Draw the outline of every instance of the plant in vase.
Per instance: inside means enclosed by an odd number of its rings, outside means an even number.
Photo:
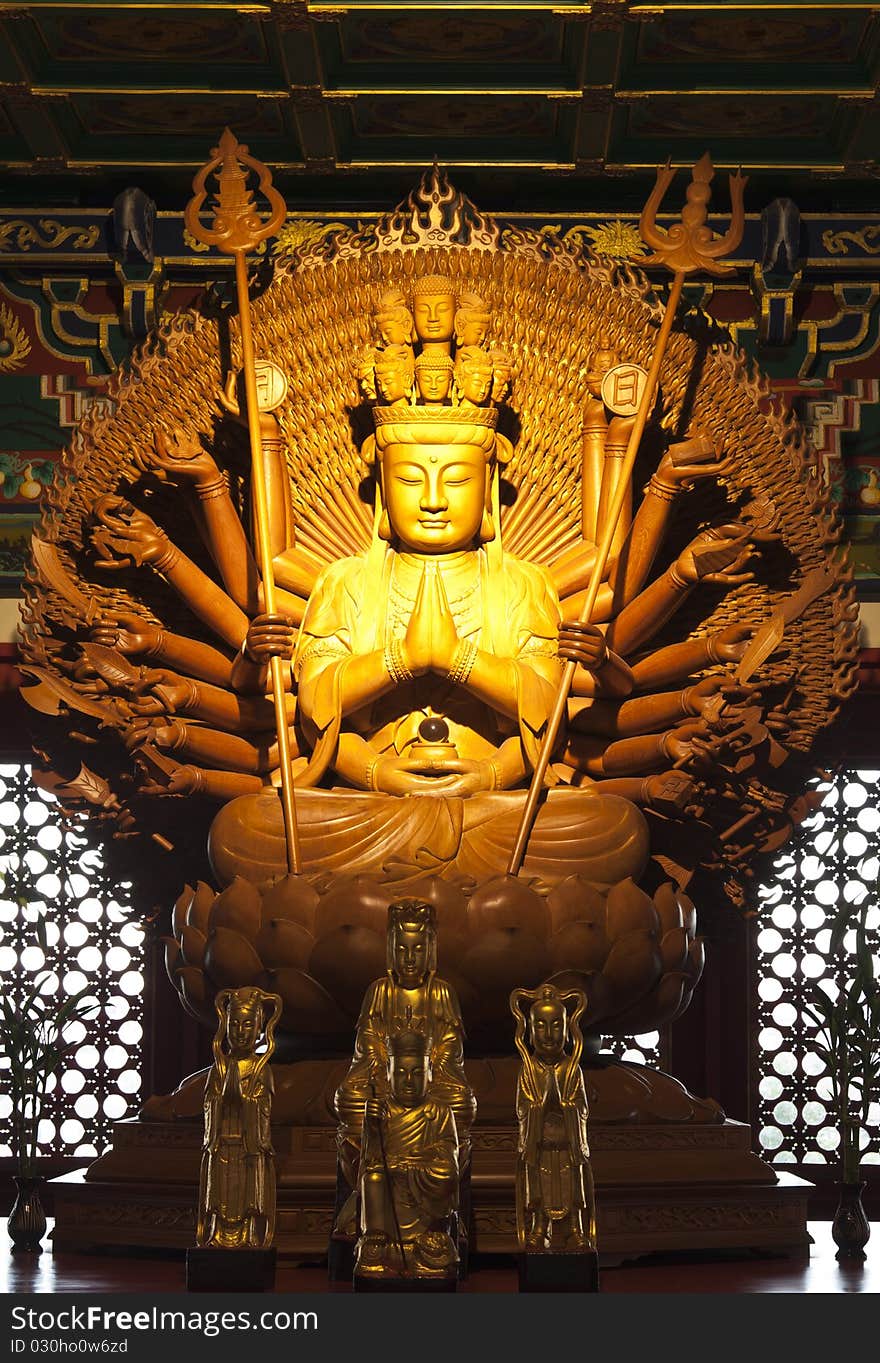
[[[4,1062],[5,1085],[13,1104],[12,1146],[17,1194],[8,1222],[13,1251],[40,1252],[46,1221],[40,1195],[41,1181],[38,1130],[50,1078],[59,1071],[68,1052],[79,1042],[64,1037],[67,1025],[94,1013],[98,1004],[85,1000],[83,991],[62,998],[45,988],[53,972],[45,968],[36,975],[28,990],[17,996],[7,988],[0,996],[0,1061]],[[45,953],[48,945],[45,920],[40,918],[36,925],[37,941]]]
[[[875,964],[868,940],[867,922],[871,899],[867,894],[859,905],[843,902],[831,927],[829,957],[837,960],[837,992],[835,998],[820,984],[814,985],[804,1010],[817,1027],[813,1048],[826,1065],[831,1087],[831,1098],[840,1136],[840,1167],[839,1202],[832,1225],[832,1235],[838,1247],[837,1258],[863,1259],[871,1230],[860,1198],[865,1185],[861,1177],[862,1158],[871,1145],[870,1135],[865,1141],[871,1104],[880,1097],[880,989],[875,978]]]

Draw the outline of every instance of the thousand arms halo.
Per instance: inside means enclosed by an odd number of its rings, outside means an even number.
[[[263,384],[260,427],[276,610],[268,616],[254,552],[254,511],[244,430],[240,318],[234,305],[207,305],[169,316],[112,382],[111,402],[88,412],[74,435],[39,529],[25,593],[23,654],[37,737],[36,779],[101,829],[111,869],[131,880],[145,912],[176,898],[167,966],[187,1008],[210,1025],[217,990],[253,985],[282,995],[282,1029],[347,1037],[366,985],[383,972],[386,908],[397,897],[416,894],[436,905],[444,975],[455,982],[471,1038],[504,1036],[510,987],[551,983],[588,994],[584,1031],[640,1033],[684,1010],[703,966],[694,905],[724,894],[742,906],[757,863],[783,845],[817,799],[811,750],[855,685],[857,609],[837,516],[815,475],[803,434],[742,355],[697,312],[674,320],[630,481],[615,497],[636,415],[632,395],[651,363],[663,310],[646,277],[548,233],[503,225],[480,213],[435,166],[403,204],[371,226],[334,230],[270,261],[252,282],[249,313]],[[281,658],[301,866],[288,871],[269,658]],[[508,875],[509,859],[566,661],[575,673],[521,866]],[[621,508],[588,623],[558,635],[560,622],[579,619],[614,500]],[[712,169],[707,157],[694,170],[684,220],[703,228]]]

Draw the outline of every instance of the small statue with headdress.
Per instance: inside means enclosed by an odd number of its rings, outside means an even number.
[[[273,1241],[275,1217],[275,1170],[270,1125],[273,1090],[272,1072],[269,1064],[274,1048],[274,1030],[281,1013],[282,998],[253,987],[220,990],[214,1001],[219,1022],[213,1043],[214,1062],[207,1079],[204,1104],[205,1125],[200,1178],[197,1243],[201,1247],[221,1249],[267,1249]]]
[[[451,1231],[458,1206],[459,1182],[458,1144],[455,1119],[449,1105],[430,1096],[431,1078],[430,1039],[423,1031],[399,1030],[389,1039],[386,1096],[381,1099],[374,1090],[365,1107],[359,1176],[360,1200],[360,1233],[355,1256],[355,1286],[361,1278],[403,1278],[442,1281],[453,1287],[457,1276],[458,1252]]]
[[[586,1008],[586,996],[579,990],[563,991],[548,983],[534,989],[514,989],[509,1002],[516,1021],[515,1043],[523,1062],[515,1094],[519,1131],[517,1169],[517,1226],[520,1249],[526,1254],[587,1254],[596,1252],[595,1202],[587,1136],[588,1105],[581,1066],[582,1042],[579,1020]]]
[[[358,1021],[352,1063],[334,1098],[339,1122],[337,1140],[340,1165],[349,1189],[356,1190],[361,1136],[367,1103],[373,1095],[384,1101],[390,1093],[389,1061],[392,1038],[405,1031],[419,1033],[425,1040],[429,1062],[428,1097],[450,1108],[456,1120],[461,1168],[466,1168],[469,1152],[469,1134],[476,1110],[476,1100],[465,1073],[463,1059],[463,1027],[459,1005],[454,989],[437,974],[437,922],[433,904],[410,897],[388,906],[387,973],[371,983],[365,994]],[[351,1196],[337,1217],[337,1233],[350,1232],[354,1222],[356,1200]]]

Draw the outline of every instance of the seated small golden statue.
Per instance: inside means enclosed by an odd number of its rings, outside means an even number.
[[[515,1093],[519,1132],[517,1168],[517,1227],[520,1249],[527,1254],[587,1254],[596,1250],[595,1202],[587,1136],[588,1105],[581,1065],[582,1042],[579,1021],[588,1004],[582,990],[561,991],[549,983],[532,990],[516,989],[511,994],[511,1009],[516,1019],[515,1043],[523,1062]],[[527,1018],[530,1048],[525,1039]]]
[[[197,1245],[213,1249],[262,1250],[272,1245],[275,1219],[275,1169],[270,1127],[273,1085],[270,1061],[274,1048],[274,1029],[281,1012],[281,998],[252,986],[218,993],[215,1004],[219,1023],[213,1042],[214,1063],[208,1075],[205,1092],[205,1128],[200,1176]],[[262,1039],[265,1047],[257,1051]]]
[[[336,1093],[335,1105],[339,1121],[337,1141],[341,1169],[350,1189],[357,1189],[361,1138],[365,1108],[373,1095],[382,1101],[390,1094],[389,1059],[392,1037],[404,1030],[418,1032],[424,1039],[430,1063],[427,1097],[453,1111],[457,1131],[460,1169],[467,1169],[470,1149],[469,1133],[476,1113],[476,1101],[463,1068],[463,1028],[458,1001],[452,987],[437,975],[437,928],[435,907],[421,899],[405,899],[388,906],[387,973],[372,983],[366,992],[358,1021],[352,1065]],[[356,1223],[356,1194],[352,1193],[337,1217],[336,1234],[354,1233]]]
[[[361,1232],[356,1251],[355,1280],[412,1278],[455,1283],[459,1255],[451,1235],[452,1219],[458,1204],[459,1168],[455,1118],[449,1105],[428,1096],[431,1079],[430,1043],[424,1033],[410,1030],[396,1033],[389,1041],[388,1097],[370,1096],[365,1107],[359,1178]]]

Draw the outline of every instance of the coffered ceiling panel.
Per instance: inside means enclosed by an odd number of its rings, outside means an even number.
[[[419,169],[435,156],[454,167],[480,168],[486,193],[588,198],[605,193],[611,176],[638,200],[658,161],[688,164],[709,148],[718,167],[742,166],[767,193],[823,194],[829,184],[870,186],[880,175],[880,120],[877,116],[880,63],[880,2],[796,5],[780,0],[655,4],[624,0],[518,0],[432,0],[409,6],[394,0],[278,0],[71,4],[61,0],[0,0],[0,165],[5,165],[0,200],[32,202],[37,191],[77,202],[103,174],[109,189],[131,182],[143,185],[163,206],[175,207],[226,124],[263,159],[299,182],[308,203],[382,204],[405,168]]]

